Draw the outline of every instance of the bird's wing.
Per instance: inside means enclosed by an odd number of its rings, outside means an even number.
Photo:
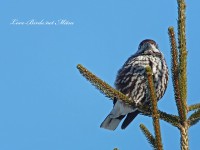
[[[146,91],[146,82],[145,67],[150,64],[148,64],[149,62],[145,56],[139,56],[135,57],[131,57],[131,59],[129,58],[128,60],[118,72],[118,74],[116,78],[115,85],[116,89],[118,90],[136,102],[141,102],[144,100]]]

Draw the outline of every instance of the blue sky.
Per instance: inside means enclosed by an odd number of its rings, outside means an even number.
[[[87,150],[93,149],[100,150],[111,150],[116,147],[122,150],[141,149],[143,150],[150,149],[150,146],[141,132],[138,125],[143,122],[152,132],[152,119],[142,116],[138,116],[130,126],[125,130],[118,129],[113,132],[99,128],[101,123],[110,111],[112,107],[112,102],[107,99],[79,74],[76,65],[80,63],[107,82],[112,85],[115,79],[118,70],[123,64],[125,60],[137,50],[138,45],[143,39],[150,38],[155,40],[164,54],[170,67],[170,49],[167,31],[168,27],[172,26],[176,27],[177,11],[176,0],[167,0],[163,1],[159,0],[150,1],[144,0],[128,0],[124,1],[118,0],[36,0],[7,0],[1,2],[0,9],[0,37],[1,35],[0,53],[0,150],[7,150]],[[187,18],[188,76],[188,103],[193,104],[200,101],[199,88],[200,78],[199,57],[200,53],[197,48],[199,43],[200,28],[199,11],[200,1],[188,1]],[[169,149],[179,149],[179,131],[161,120],[161,127],[163,138],[164,148]],[[177,114],[173,93],[171,78],[165,95],[159,103],[159,109],[172,113]],[[74,25],[11,25],[12,19],[17,19],[23,23],[32,19],[39,21],[57,21],[61,19],[65,19],[74,23]],[[189,136],[191,149],[197,149],[199,145],[200,128],[198,124],[190,129]]]

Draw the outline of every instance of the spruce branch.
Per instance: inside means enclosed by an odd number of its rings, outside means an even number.
[[[188,111],[193,111],[197,109],[200,109],[200,103],[191,105],[188,107]]]
[[[180,120],[178,116],[174,115],[159,111],[159,113],[160,119],[161,119],[169,123],[174,126],[179,128],[180,126]]]
[[[171,68],[172,74],[172,78],[174,90],[175,99],[178,111],[178,113],[182,121],[185,116],[184,115],[184,111],[182,106],[183,106],[181,99],[180,89],[179,84],[180,86],[179,81],[179,66],[178,53],[176,41],[174,30],[174,28],[173,27],[169,27],[168,29],[169,39],[170,37],[171,49],[171,62],[172,66]]]
[[[188,140],[189,142],[188,137],[188,132],[189,126],[187,121],[185,121],[183,125],[182,125],[180,129],[181,139],[181,150],[189,150],[189,147]]]
[[[154,130],[155,134],[155,138],[156,146],[157,150],[163,150],[163,146],[161,136],[160,127],[159,118],[159,114],[157,108],[157,98],[155,90],[155,88],[153,80],[152,72],[150,67],[148,67],[150,66],[146,67],[146,71],[148,83],[149,91],[150,92],[151,106],[152,115]]]
[[[155,138],[146,127],[144,124],[140,124],[140,128],[143,133],[144,134],[146,138],[149,143],[149,145],[150,143],[152,147],[156,150],[156,145]]]
[[[196,118],[196,119],[189,122],[188,123],[190,127],[195,125],[200,121],[200,117]]]
[[[187,58],[186,41],[186,25],[185,21],[186,17],[185,13],[186,7],[185,0],[177,0],[178,4],[178,39],[179,47],[178,45],[179,51],[179,64],[180,62],[179,68],[180,74],[179,79],[180,85],[179,83],[181,94],[181,101],[184,115],[182,119],[183,122],[186,121],[187,117]]]
[[[192,126],[199,122],[200,118],[200,109],[196,110],[188,119],[188,122],[190,126]]]
[[[81,65],[79,64],[78,63],[77,67],[80,72],[83,76],[84,77],[89,81],[102,93],[111,99],[114,100],[114,98],[115,98],[119,99],[125,102],[128,101],[127,103],[132,106],[132,105],[136,106],[135,105],[133,102],[129,100],[127,96],[125,95],[113,88],[105,82],[103,81],[92,73],[87,69]],[[179,120],[178,116],[172,115],[162,111],[158,110],[158,112],[160,116],[161,119],[173,125],[178,126]],[[136,107],[141,111],[142,115],[148,116],[150,117],[152,116],[151,109],[147,106],[140,106],[140,105]]]
[[[185,0],[177,0],[178,6],[178,36],[179,60],[179,84],[181,96],[181,102],[183,110],[183,116],[181,119],[181,123],[182,125],[180,129],[181,139],[181,150],[187,150],[189,149],[188,132],[189,125],[187,119],[187,114],[188,112],[187,107],[188,109],[187,102],[187,58],[186,39],[186,25],[185,21],[186,17],[185,13],[186,9],[186,5]]]
[[[128,97],[127,97],[123,94],[117,90],[113,88],[108,84],[96,76],[80,64],[79,65],[78,63],[77,68],[84,77],[90,82],[103,94],[107,97],[113,100],[115,99],[113,98],[116,98],[123,101],[123,102],[128,104],[132,106],[136,104],[133,103],[133,101],[129,100]]]
[[[179,117],[175,115],[169,114],[165,112],[158,110],[159,115],[160,119],[167,122],[173,126],[174,126],[179,128],[180,126],[180,121]],[[143,107],[139,110],[141,110],[141,114],[145,116],[151,117],[152,115],[152,114],[151,110],[148,109],[144,107]]]

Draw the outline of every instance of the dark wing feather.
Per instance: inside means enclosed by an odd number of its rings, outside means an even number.
[[[125,129],[134,119],[140,112],[137,110],[135,112],[129,113],[125,119],[122,124],[121,129]]]

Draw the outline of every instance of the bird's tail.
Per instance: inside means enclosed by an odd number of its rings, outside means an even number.
[[[100,126],[102,128],[104,128],[110,130],[115,130],[119,124],[120,122],[124,117],[124,115],[118,116],[120,117],[115,118],[111,117],[114,115],[109,114],[105,119]]]
[[[137,110],[136,110],[133,112],[128,114],[123,122],[121,126],[121,129],[125,129],[135,118],[140,112]]]
[[[114,107],[110,113],[105,119],[102,123],[100,127],[103,128],[110,130],[115,130],[119,124],[120,122],[127,114],[132,112],[136,110],[134,109],[128,105],[120,101],[117,101],[114,106]]]

